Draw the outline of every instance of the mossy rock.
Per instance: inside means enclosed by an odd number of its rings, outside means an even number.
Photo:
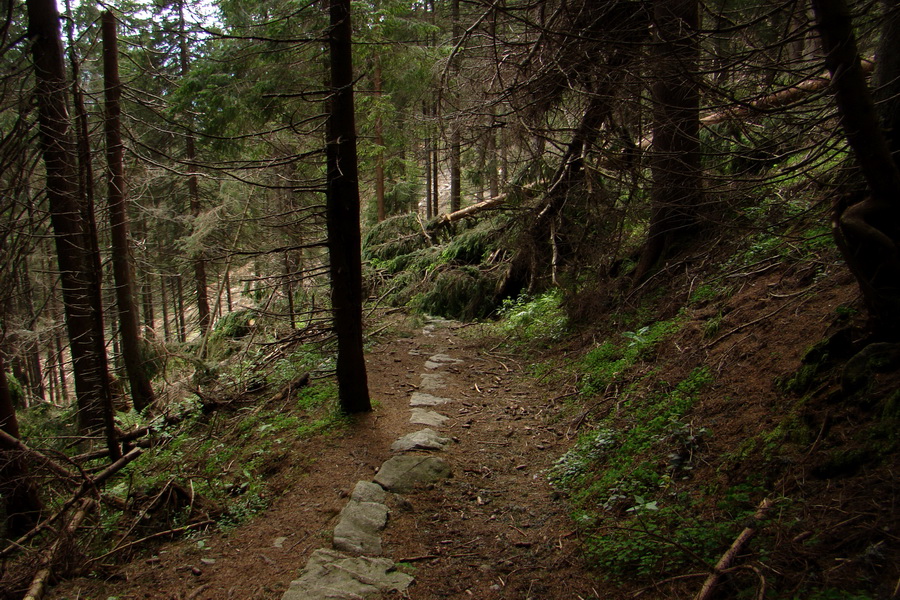
[[[897,370],[900,366],[900,344],[888,343],[875,343],[867,346],[848,361],[844,367],[841,376],[841,386],[844,393],[849,395],[868,387],[875,373],[885,373]]]
[[[493,273],[489,274],[473,267],[445,269],[436,274],[429,289],[412,300],[413,308],[426,313],[461,320],[470,320],[485,317],[497,308],[496,292],[498,281]]]
[[[11,401],[14,407],[20,408],[25,406],[25,392],[24,388],[17,378],[11,372],[7,372],[6,375],[7,385]]]
[[[792,375],[776,379],[776,384],[778,388],[787,393],[803,394],[813,388],[816,382],[820,380],[820,374],[827,373],[842,361],[852,356],[854,349],[851,330],[847,328],[839,331],[817,343],[804,354],[800,367]]]

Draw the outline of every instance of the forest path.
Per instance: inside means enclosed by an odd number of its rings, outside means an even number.
[[[385,550],[396,562],[412,564],[415,581],[407,592],[410,598],[570,599],[595,595],[589,576],[583,570],[579,554],[580,544],[561,503],[554,501],[554,490],[548,485],[545,471],[568,446],[568,421],[560,421],[552,397],[558,393],[537,389],[533,379],[522,372],[526,366],[514,358],[495,354],[483,347],[485,337],[479,334],[479,325],[465,326],[441,320],[427,324],[420,335],[411,340],[409,354],[418,357],[420,366],[408,380],[412,403],[422,392],[450,400],[433,408],[449,420],[431,427],[454,441],[438,455],[449,463],[453,477],[405,494],[391,513],[391,519],[383,535]],[[377,394],[383,388],[379,376],[372,385]],[[373,352],[373,367],[378,363]]]
[[[397,439],[430,426],[411,422],[413,394],[431,394],[450,401],[432,408],[448,418],[429,427],[453,442],[437,454],[450,465],[452,477],[396,495],[388,494],[389,521],[381,534],[381,554],[415,578],[402,596],[415,600],[455,598],[568,600],[597,595],[579,557],[580,544],[563,504],[556,500],[544,472],[571,442],[570,420],[561,420],[555,390],[542,390],[522,371],[527,367],[515,358],[498,355],[485,348],[479,325],[465,325],[439,320],[386,337],[367,352],[369,383],[376,410],[357,418],[347,430],[300,443],[292,454],[284,456],[280,472],[271,479],[278,497],[271,500],[269,508],[236,529],[169,544],[109,572],[106,582],[87,577],[67,582],[51,592],[51,598],[162,598],[176,600],[203,599],[280,599],[316,550],[331,549],[333,533],[356,482],[374,480],[383,463],[397,454],[390,447]]]

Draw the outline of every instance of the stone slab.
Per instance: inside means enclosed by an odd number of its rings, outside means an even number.
[[[382,551],[380,533],[386,525],[388,516],[388,508],[383,504],[372,502],[360,502],[351,499],[341,512],[339,521],[334,531],[333,546],[336,550],[357,554],[374,555],[380,555]]]
[[[451,472],[449,465],[441,459],[433,456],[421,456],[404,454],[393,457],[385,462],[375,476],[374,481],[390,492],[401,493],[408,492],[418,485],[428,484],[450,476]]]
[[[351,494],[350,499],[357,502],[368,502],[385,503],[387,494],[382,487],[370,481],[358,481]]]
[[[410,399],[410,407],[435,406],[447,403],[453,401],[449,398],[440,397],[421,392],[413,392]]]
[[[436,427],[442,426],[449,418],[437,412],[420,408],[414,408],[411,410],[412,414],[410,419],[410,423]]]
[[[446,387],[444,380],[443,375],[439,373],[423,373],[421,376],[421,388],[425,390],[433,390],[442,389]]]
[[[320,549],[313,553],[298,579],[292,581],[289,588],[282,596],[282,600],[358,600],[362,598],[376,598],[390,591],[403,592],[413,581],[412,577],[396,570],[394,563],[384,558],[358,557],[350,557],[332,550]]]
[[[403,436],[392,444],[391,450],[397,452],[404,452],[416,450],[442,450],[452,442],[449,438],[442,437],[432,430],[427,428]]]
[[[433,362],[440,363],[455,364],[462,363],[464,360],[456,358],[450,356],[446,354],[439,353],[431,356],[427,359]]]

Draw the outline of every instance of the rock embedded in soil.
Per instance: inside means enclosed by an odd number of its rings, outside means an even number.
[[[423,373],[421,376],[421,388],[425,390],[434,390],[446,388],[443,375],[439,373]]]
[[[403,436],[392,444],[391,450],[395,452],[406,452],[416,450],[443,450],[452,441],[448,438],[442,437],[432,430],[427,428]]]
[[[384,503],[387,495],[383,488],[377,484],[369,481],[359,481],[355,486],[350,498],[355,501],[360,502],[369,502]]]
[[[463,361],[445,354],[435,354],[428,358],[425,363],[425,369],[433,370],[449,364],[455,364],[462,363]]]
[[[450,364],[461,363],[464,361],[461,359],[455,358],[443,353],[439,353],[431,356],[428,360],[439,363],[446,363]]]
[[[292,581],[289,588],[282,596],[282,600],[321,600],[330,599],[345,600],[380,597],[382,593],[393,591],[402,592],[409,586],[413,578],[404,573],[397,571],[393,562],[384,558],[358,557],[350,557],[332,550],[320,549],[313,553],[298,579]]]
[[[413,408],[411,412],[410,423],[430,426],[435,427],[440,427],[450,418],[433,411],[427,410],[420,408]]]
[[[380,533],[387,524],[388,508],[383,504],[375,502],[360,502],[351,499],[340,513],[340,519],[334,531],[333,542],[333,547],[337,550],[351,553],[377,556],[382,553]]]
[[[449,398],[440,397],[421,392],[415,392],[411,395],[410,402],[410,407],[435,406],[453,401]]]
[[[386,461],[376,475],[374,481],[386,490],[397,493],[402,493],[410,491],[418,485],[425,485],[450,476],[451,472],[449,465],[444,461],[436,457],[429,456],[399,455]]]

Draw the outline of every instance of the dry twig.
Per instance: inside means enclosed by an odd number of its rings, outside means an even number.
[[[727,571],[739,553],[760,527],[761,521],[773,506],[774,504],[770,499],[766,498],[759,505],[751,523],[743,530],[719,560],[694,600],[709,600],[712,595],[717,584],[723,573]]]
[[[71,538],[82,522],[90,509],[96,506],[96,502],[92,499],[84,499],[79,509],[73,516],[65,528],[65,534],[59,536],[43,555],[41,567],[33,579],[30,588],[22,600],[39,600],[43,595],[45,587],[52,574],[52,568],[65,541]]]

